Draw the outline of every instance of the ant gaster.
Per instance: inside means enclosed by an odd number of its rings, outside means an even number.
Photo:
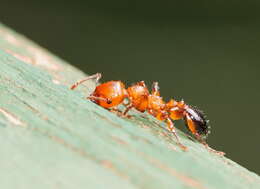
[[[123,103],[124,99],[128,99],[129,100],[128,104],[124,104],[126,107],[125,111],[121,114],[126,115],[131,108],[133,108],[141,112],[145,112],[146,111],[157,119],[166,122],[169,130],[174,134],[178,144],[184,151],[188,148],[179,141],[174,125],[173,120],[177,120],[182,119],[184,120],[188,130],[196,137],[196,139],[206,146],[210,150],[223,155],[223,152],[218,152],[210,148],[207,144],[204,139],[209,133],[209,128],[207,122],[208,122],[202,112],[184,103],[184,101],[176,101],[172,99],[169,102],[165,103],[160,95],[159,89],[158,82],[154,82],[152,86],[152,90],[151,95],[143,80],[138,82],[127,88],[125,86],[121,81],[109,81],[98,85],[98,82],[101,77],[101,73],[98,73],[87,77],[77,82],[73,85],[71,87],[72,90],[84,82],[91,79],[96,79],[97,85],[93,93],[88,96],[87,98],[99,105],[107,109],[112,109],[117,111],[116,106]]]

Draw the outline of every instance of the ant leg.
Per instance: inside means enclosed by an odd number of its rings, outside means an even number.
[[[150,109],[148,109],[148,113],[153,116],[154,116],[154,114],[152,110]]]
[[[78,81],[69,88],[72,90],[74,89],[84,82],[91,79],[96,79],[95,83],[96,81],[96,85],[102,76],[101,73],[96,73],[96,74],[89,76],[83,79]]]
[[[153,82],[152,87],[152,95],[160,96],[160,95],[159,88],[160,90],[158,83],[159,82]]]
[[[123,116],[121,117],[125,116],[123,115],[122,111],[117,108],[113,107],[114,108],[110,108],[109,110],[110,112],[114,112],[119,116]]]
[[[133,105],[130,103],[126,108],[126,109],[123,113],[124,116],[126,116],[126,115],[131,108],[133,108]]]
[[[199,134],[196,133],[195,136],[198,141],[205,146],[205,148],[209,151],[217,154],[221,156],[224,156],[225,154],[225,152],[218,151],[211,148],[206,142],[206,141],[201,138]]]
[[[111,100],[106,98],[93,96],[88,96],[87,99],[94,100],[96,102],[97,101],[101,101],[99,100],[103,101],[106,101],[107,104],[111,104],[113,102]],[[112,112],[116,112],[119,116],[123,116],[123,115],[122,111],[114,107],[109,109],[108,107],[107,109]]]
[[[106,98],[94,96],[89,96],[86,98],[92,100],[96,101],[101,100],[102,101],[106,101],[107,104],[111,104],[113,102],[111,100]]]
[[[144,81],[140,81],[135,84],[143,87],[146,88],[146,85]]]
[[[168,128],[174,135],[177,141],[177,143],[182,149],[182,150],[186,151],[187,149],[187,147],[183,145],[180,141],[175,129],[174,125],[170,118],[166,118],[167,123],[168,127]]]
[[[129,101],[127,103],[123,103],[123,105],[127,107],[128,106],[132,103]]]

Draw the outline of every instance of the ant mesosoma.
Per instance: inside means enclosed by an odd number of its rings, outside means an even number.
[[[123,103],[124,99],[128,99],[128,104],[124,104],[126,108],[122,115],[127,115],[128,111],[133,108],[141,112],[145,112],[146,111],[157,119],[166,122],[169,130],[173,133],[176,139],[178,144],[183,150],[188,149],[180,141],[175,130],[173,120],[183,119],[188,129],[196,138],[200,142],[209,150],[223,155],[225,153],[216,151],[210,148],[204,139],[209,133],[208,119],[206,121],[204,114],[197,109],[184,103],[184,101],[176,101],[172,99],[169,102],[165,103],[160,95],[159,89],[158,82],[154,82],[152,87],[151,95],[143,80],[134,84],[127,88],[125,86],[121,81],[109,81],[98,85],[98,82],[102,75],[98,73],[87,77],[77,82],[73,85],[71,87],[72,90],[84,82],[91,79],[95,79],[97,84],[97,85],[94,91],[91,95],[86,98],[88,99],[104,108],[116,111],[119,111],[116,106]]]

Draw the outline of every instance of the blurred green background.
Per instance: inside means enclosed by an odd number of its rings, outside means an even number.
[[[209,144],[218,150],[225,151],[228,157],[251,170],[260,173],[260,150],[259,143],[260,129],[259,124],[260,118],[259,113],[260,71],[260,2],[252,0],[246,1],[226,1],[222,0],[214,1],[168,1],[164,0],[155,2],[146,0],[133,1],[119,0],[82,1],[84,0],[64,1],[2,0],[0,7],[0,21],[18,31],[89,74],[100,72],[104,75],[103,80],[122,80],[128,84],[144,79],[149,86],[154,81],[159,81],[162,94],[166,99],[173,97],[179,100],[183,98],[188,103],[199,107],[206,112],[210,121],[212,132],[208,139]],[[185,129],[181,122],[177,122],[176,127]]]

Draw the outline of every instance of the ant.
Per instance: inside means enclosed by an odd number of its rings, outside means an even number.
[[[159,87],[158,82],[154,82],[152,87],[151,95],[143,80],[134,84],[127,88],[125,86],[122,81],[110,81],[100,84],[97,83],[101,78],[101,73],[97,73],[81,80],[72,85],[70,89],[72,90],[84,82],[91,79],[95,79],[97,85],[93,93],[86,98],[89,99],[93,102],[107,109],[119,112],[121,111],[116,108],[120,103],[126,106],[125,112],[121,112],[123,116],[126,116],[129,110],[133,108],[141,112],[147,111],[152,116],[161,121],[165,121],[167,124],[168,130],[172,132],[176,139],[178,144],[183,150],[187,150],[187,147],[183,145],[180,141],[175,129],[174,125],[173,120],[178,120],[183,119],[186,125],[188,130],[194,135],[196,139],[204,145],[209,150],[219,154],[224,155],[224,153],[213,150],[208,145],[205,141],[205,139],[209,133],[208,119],[206,121],[204,114],[199,110],[187,104],[183,101],[176,101],[173,99],[166,103],[160,95]],[[124,99],[128,98],[128,104],[123,104]]]

